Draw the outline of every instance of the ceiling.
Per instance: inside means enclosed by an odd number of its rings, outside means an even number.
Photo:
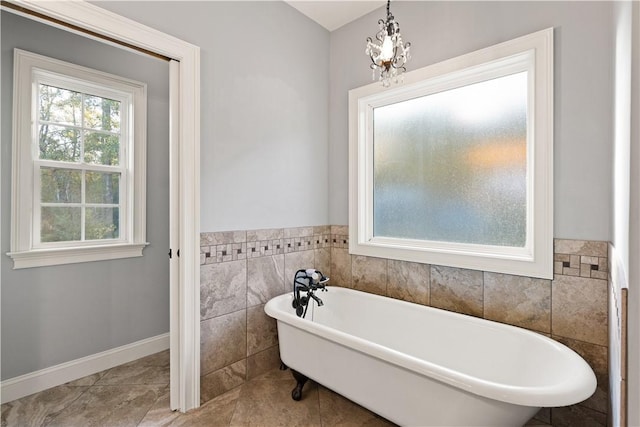
[[[330,31],[334,30],[386,4],[386,0],[288,0],[284,1],[304,14]]]

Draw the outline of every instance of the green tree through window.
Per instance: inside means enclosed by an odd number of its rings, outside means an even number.
[[[43,84],[39,84],[39,110],[38,137],[40,166],[41,242],[52,242],[115,239],[119,238],[120,220],[120,190],[121,174],[119,170],[121,153],[121,101]]]

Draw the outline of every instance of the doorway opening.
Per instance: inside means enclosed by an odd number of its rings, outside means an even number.
[[[199,47],[85,2],[32,2],[20,0],[1,1],[2,10],[19,14],[43,23],[121,48],[159,56],[170,60],[169,82],[170,90],[170,180],[171,186],[170,247],[166,250],[180,256],[172,256],[170,263],[170,338],[171,360],[171,408],[185,412],[199,406],[199,237],[200,210],[199,171],[200,128],[199,71]]]

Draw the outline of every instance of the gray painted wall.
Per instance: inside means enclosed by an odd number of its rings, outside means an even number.
[[[382,8],[330,34],[283,2],[153,2],[97,2],[100,6],[201,46],[202,108],[201,185],[202,231],[288,227],[317,224],[346,224],[348,215],[347,180],[348,161],[347,90],[369,83],[368,59],[364,54],[364,40],[375,33],[378,19],[385,15]],[[392,10],[402,27],[404,38],[413,43],[411,70],[551,26],[555,27],[555,237],[611,241],[613,45],[612,6],[606,2],[394,2]],[[168,331],[168,287],[165,273],[149,287],[130,279],[136,271],[152,277],[158,269],[138,267],[132,260],[12,272],[7,256],[2,256],[2,379],[7,378]],[[2,13],[2,252],[8,251],[9,221],[7,203],[9,195],[10,135],[6,105],[11,64],[4,44],[22,28],[9,28]],[[63,59],[81,55],[71,41],[60,42],[28,32],[15,39],[35,45],[32,50],[45,45]],[[168,195],[168,178],[149,179],[149,198],[155,192]],[[158,244],[149,229],[152,246],[146,249],[147,256],[156,248],[164,259],[167,243]],[[159,74],[138,63],[131,70],[144,76]],[[108,56],[93,53],[90,58],[113,65]],[[162,220],[153,208],[148,223]],[[167,125],[160,119],[149,130]],[[167,148],[165,144],[158,144],[157,153]],[[149,158],[149,165],[163,163]],[[151,136],[150,147],[158,142]]]
[[[148,2],[96,2],[99,6],[195,44],[201,47],[201,105],[202,109],[201,178],[201,232],[242,229],[277,228],[328,224],[328,126],[329,32],[282,1],[236,2],[215,1],[201,2],[160,2]]]
[[[611,240],[612,141],[613,48],[612,5],[608,2],[421,2],[399,1],[392,4],[392,12],[401,26],[403,38],[412,43],[412,59],[408,64],[409,71],[549,27],[555,27],[555,125],[554,170],[555,238]],[[370,83],[369,60],[364,51],[366,37],[375,35],[378,19],[385,15],[382,8],[331,33],[329,162],[330,166],[329,219],[330,224],[348,224],[348,90]]]
[[[202,111],[201,178],[202,231],[321,225],[328,222],[328,142],[329,32],[283,2],[156,2],[151,9],[148,2],[95,2],[99,6],[201,46]],[[13,22],[21,19],[2,12],[2,213],[2,253],[9,251],[10,161],[11,157],[10,102],[12,58],[10,50],[13,46],[100,68],[142,81],[152,76],[158,91],[154,96],[149,82],[149,111],[157,108],[161,115],[149,126],[148,239],[153,244],[145,250],[144,266],[139,259],[12,271],[9,257],[2,259],[2,379],[10,378],[168,331],[168,265],[166,261],[167,235],[156,234],[168,230],[168,207],[163,197],[168,196],[168,150],[167,133],[168,66],[133,54],[115,61],[115,50],[76,36],[27,21]],[[156,253],[160,264],[150,262]],[[118,69],[126,63],[128,74]],[[91,53],[81,50],[84,45]]]
[[[163,61],[128,52],[26,19],[7,12],[1,12],[2,115],[1,252],[1,338],[2,380],[10,378],[168,332],[169,328],[169,273],[167,256],[169,223],[168,128],[168,64]],[[146,82],[148,86],[148,113],[147,240],[151,243],[145,250],[142,258],[14,270],[12,260],[6,254],[9,250],[10,226],[12,86],[13,47],[19,48]]]

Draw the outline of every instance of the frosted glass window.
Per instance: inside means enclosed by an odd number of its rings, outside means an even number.
[[[550,279],[553,277],[553,30],[550,28],[405,73],[404,83],[385,88],[376,83],[349,90],[349,254]]]
[[[527,198],[527,72],[521,72],[375,108],[373,114],[373,236],[378,236],[501,246],[524,247],[526,242]]]

